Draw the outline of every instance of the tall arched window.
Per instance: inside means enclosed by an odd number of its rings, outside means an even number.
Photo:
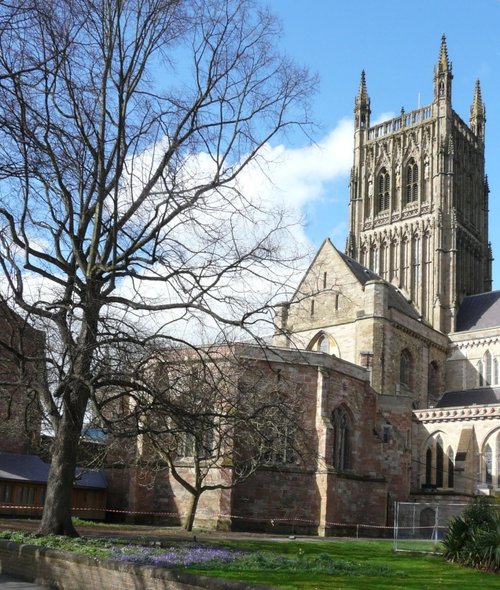
[[[443,443],[441,436],[436,437],[436,485],[439,489],[443,487],[444,460],[444,456]]]
[[[333,435],[333,465],[337,470],[342,471],[349,469],[351,466],[351,440],[352,434],[351,421],[347,412],[344,407],[339,407],[332,412]]]
[[[484,378],[484,385],[492,385],[492,356],[490,352],[486,351],[483,358]]]
[[[378,187],[377,202],[378,212],[384,211],[389,209],[390,199],[390,178],[389,174],[384,167],[380,172],[378,179]]]
[[[481,479],[484,484],[491,486],[497,489],[500,488],[500,432],[496,429],[487,439],[483,447],[481,471]]]
[[[447,455],[448,461],[448,478],[447,487],[449,488],[453,488],[454,486],[454,455],[453,451],[451,447],[448,447]]]
[[[492,472],[493,464],[493,454],[491,446],[488,444],[485,449],[484,456],[485,470],[485,474],[484,481],[488,484],[492,484],[493,480]]]
[[[478,382],[479,386],[489,386],[498,384],[498,360],[493,356],[488,349],[484,354],[482,359],[478,361],[476,366],[478,377]]]
[[[438,488],[454,488],[454,454],[453,449],[449,445],[445,454],[443,439],[439,433],[428,440],[425,450],[424,461],[424,465],[425,473],[422,474],[424,483],[427,487]]]
[[[400,363],[400,384],[410,388],[411,382],[411,369],[412,361],[410,352],[406,348],[401,352]]]
[[[408,163],[406,167],[406,204],[416,201],[418,197],[418,166],[413,158],[411,158]]]
[[[483,387],[484,383],[483,368],[483,364],[481,360],[477,363],[476,367],[478,378],[478,385]]]

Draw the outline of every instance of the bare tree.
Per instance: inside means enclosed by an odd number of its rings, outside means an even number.
[[[141,388],[139,372],[115,374],[117,350],[128,344],[144,347],[152,336],[196,347],[204,335],[192,327],[194,322],[222,340],[228,326],[252,331],[256,311],[266,310],[270,299],[263,298],[257,306],[248,304],[245,291],[259,280],[274,281],[269,265],[287,262],[278,244],[286,225],[282,211],[268,211],[252,202],[237,180],[248,165],[259,164],[263,147],[283,129],[308,123],[305,103],[316,82],[273,49],[278,29],[272,16],[250,0],[168,0],[14,0],[0,5],[0,244],[3,295],[47,334],[47,382],[34,385],[52,423],[54,441],[41,532],[75,535],[70,506],[78,443],[89,404],[112,386],[125,393]]]
[[[147,393],[144,387],[140,399],[136,396],[132,405],[135,411],[140,450],[138,460],[159,477],[165,477],[165,471],[191,495],[191,501],[183,523],[187,531],[192,529],[200,497],[204,492],[232,488],[244,481],[263,466],[277,467],[294,465],[303,459],[308,438],[301,416],[301,398],[299,386],[283,378],[280,371],[267,362],[265,353],[256,346],[251,347],[253,359],[248,356],[249,347],[243,344],[229,347],[214,347],[189,351],[182,349],[172,349],[158,354],[149,370],[149,387]]]

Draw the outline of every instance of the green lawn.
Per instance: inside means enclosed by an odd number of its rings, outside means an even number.
[[[496,590],[500,588],[500,576],[482,572],[447,563],[438,555],[399,553],[392,552],[392,541],[336,541],[313,538],[306,540],[292,540],[285,537],[279,540],[267,541],[258,540],[238,541],[218,540],[200,531],[198,544],[209,548],[214,545],[242,550],[249,553],[250,557],[245,557],[239,566],[237,561],[217,566],[190,566],[182,569],[203,574],[289,589],[334,590],[424,590],[437,588],[463,590]],[[72,551],[83,552],[102,559],[110,554],[110,547],[127,544],[131,541],[128,535],[120,535],[126,531],[136,538],[161,540],[163,546],[193,544],[192,537],[186,535],[185,542],[179,541],[179,534],[172,536],[176,531],[163,528],[130,527],[126,528],[122,526],[104,533],[104,528],[99,535],[74,540],[66,538],[33,538],[27,533],[1,533],[4,537],[20,542],[27,542]],[[36,529],[36,523],[23,522],[21,527]],[[291,560],[285,564],[276,563],[280,555]],[[5,527],[15,525],[14,521],[4,522]],[[115,539],[110,539],[110,532]],[[88,535],[92,529],[85,531]]]
[[[327,554],[335,560],[344,560],[355,565],[361,564],[361,570],[386,569],[383,575],[336,575],[307,571],[299,567],[294,571],[275,571],[263,569],[259,571],[232,571],[226,566],[218,570],[213,570],[203,567],[189,567],[190,571],[290,589],[296,588],[330,590],[388,590],[392,589],[419,590],[441,588],[467,590],[484,590],[500,588],[500,576],[493,574],[467,569],[457,565],[447,563],[440,556],[392,552],[392,541],[298,541],[290,540],[281,542],[227,542],[223,545],[247,551],[280,554],[296,557],[299,562],[320,554]]]

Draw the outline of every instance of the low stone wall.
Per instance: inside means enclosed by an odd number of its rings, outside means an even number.
[[[134,565],[111,560],[103,560],[73,553],[20,544],[0,539],[0,573],[10,575],[51,588],[66,590],[86,590],[93,588],[104,590],[195,590],[203,589],[220,590],[270,590],[270,587],[251,585],[245,583],[180,572],[151,567]]]

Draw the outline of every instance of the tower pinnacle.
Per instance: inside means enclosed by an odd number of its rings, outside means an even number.
[[[355,113],[356,127],[363,128],[369,128],[370,108],[370,99],[368,95],[364,70],[362,70],[358,93],[355,100],[355,107],[354,111]]]
[[[451,64],[448,58],[448,53],[447,48],[446,37],[443,33],[441,40],[440,50],[439,55],[437,66],[437,72],[451,72],[452,68]]]
[[[445,101],[449,104],[451,104],[451,82],[453,77],[452,72],[452,65],[448,58],[448,54],[446,41],[446,37],[443,33],[441,40],[440,50],[434,73],[434,101]]]
[[[484,140],[484,133],[486,118],[486,110],[482,99],[479,79],[476,81],[473,101],[470,110],[470,121],[469,125],[472,131],[480,138]]]

